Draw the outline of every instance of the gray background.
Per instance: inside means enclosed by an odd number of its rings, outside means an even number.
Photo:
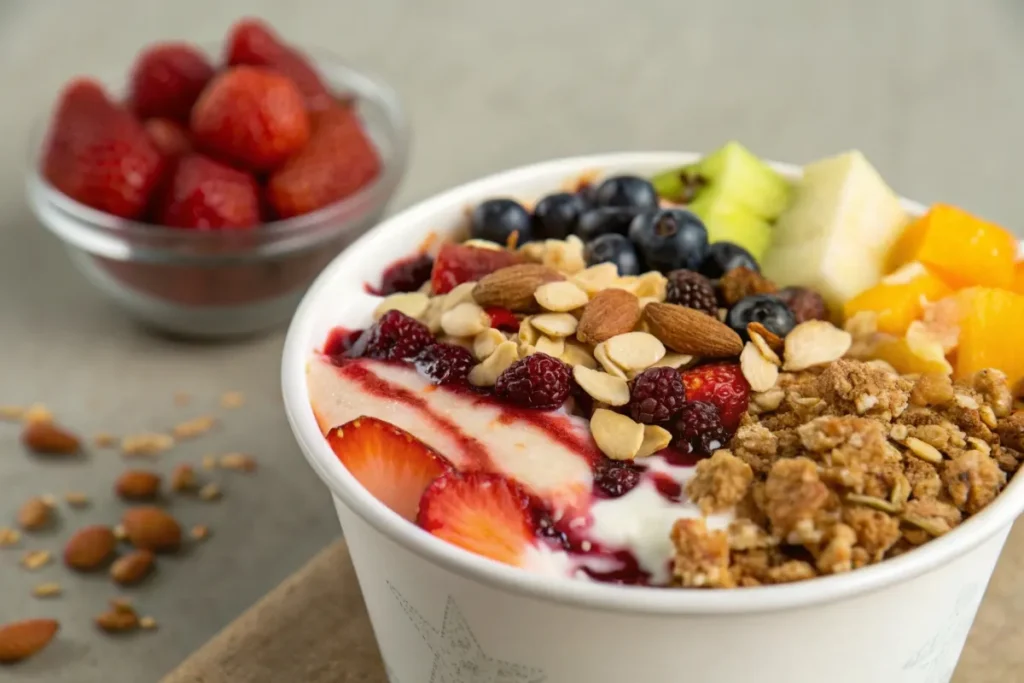
[[[329,48],[393,81],[404,97],[415,128],[411,167],[395,208],[490,171],[554,156],[629,149],[709,149],[733,137],[765,156],[799,163],[854,147],[862,149],[898,191],[925,202],[945,199],[1015,228],[1024,205],[1019,157],[1024,147],[1024,4],[1010,0],[786,0],[704,1],[659,0],[560,2],[553,0],[309,0],[298,2],[83,0],[0,0],[0,403],[44,402],[75,430],[123,433],[160,428],[215,409],[220,392],[238,388],[249,397],[245,408],[225,415],[221,430],[166,454],[157,466],[167,471],[177,461],[196,462],[207,451],[243,450],[259,458],[262,470],[251,478],[223,476],[227,496],[219,504],[176,503],[173,510],[185,523],[209,522],[216,536],[190,554],[167,562],[152,582],[133,592],[142,610],[160,620],[161,631],[115,640],[95,634],[90,619],[116,591],[102,578],[68,577],[56,564],[33,575],[17,567],[20,551],[0,551],[0,623],[29,615],[57,615],[65,628],[52,652],[2,676],[23,681],[144,683],[156,680],[339,533],[327,495],[301,460],[282,415],[277,376],[282,334],[238,345],[202,347],[149,336],[100,298],[69,265],[58,243],[33,222],[22,195],[26,137],[66,78],[79,73],[118,74],[146,42],[170,37],[216,42],[237,15],[265,15],[290,39]],[[93,509],[64,516],[64,526],[29,546],[55,550],[79,523],[116,520],[121,510],[108,491],[123,462],[113,451],[95,451],[82,463],[40,463],[21,452],[15,427],[0,424],[0,520],[8,519],[25,496],[76,489],[98,497]],[[32,586],[43,579],[63,582],[66,596],[48,603],[27,596]],[[196,397],[188,409],[172,405],[175,390]]]

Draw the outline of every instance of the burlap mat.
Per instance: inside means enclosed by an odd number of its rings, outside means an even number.
[[[341,540],[326,549],[235,621],[164,679],[164,683],[387,683],[345,544]],[[1024,558],[1024,524],[1018,525],[1012,534],[973,628],[953,683],[1024,683]]]

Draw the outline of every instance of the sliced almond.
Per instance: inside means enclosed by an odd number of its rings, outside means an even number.
[[[779,367],[767,359],[753,342],[748,342],[740,355],[740,364],[742,373],[750,385],[751,389],[756,392],[763,392],[775,386],[779,376]]]
[[[784,346],[784,342],[780,337],[769,330],[761,322],[753,322],[748,324],[747,329],[748,334],[753,341],[756,335],[761,341],[757,343],[759,348],[766,347],[778,358],[778,354],[783,352]],[[766,352],[766,357],[770,357]],[[781,364],[781,359],[778,364]]]
[[[532,325],[532,318],[524,318],[520,323],[520,327],[517,336],[518,341],[520,345],[534,345],[539,337],[539,333]]]
[[[564,240],[558,240],[550,239],[545,241],[545,248],[541,260],[542,264],[558,272],[571,275],[582,271],[586,266],[584,255],[584,245],[578,236],[570,235]]]
[[[68,505],[74,508],[83,508],[88,506],[90,502],[90,499],[88,495],[82,492],[73,491],[65,494],[64,498]]]
[[[441,330],[441,317],[443,314],[443,305],[446,297],[433,297],[430,298],[425,312],[418,318],[428,329],[433,335],[437,335]]]
[[[565,342],[565,348],[560,359],[573,367],[579,365],[589,369],[597,368],[598,364],[594,358],[589,348],[568,338]]]
[[[52,556],[50,552],[45,550],[25,551],[21,559],[21,565],[31,571],[38,569],[50,563]]]
[[[31,420],[26,423],[21,434],[22,443],[32,452],[40,454],[67,455],[78,453],[81,445],[78,437],[55,424],[47,420]]]
[[[606,456],[614,460],[631,460],[638,454],[642,445],[644,436],[644,425],[635,422],[626,416],[600,407],[594,413],[590,421],[591,432],[598,447]]]
[[[231,452],[223,455],[219,458],[219,466],[223,469],[239,472],[250,473],[254,472],[258,469],[258,465],[255,459],[251,456],[247,454],[239,452]]]
[[[45,405],[38,403],[34,403],[26,408],[22,414],[21,420],[25,424],[30,424],[36,422],[53,423],[53,414]]]
[[[463,242],[463,246],[467,246],[495,251],[502,251],[506,248],[501,244],[492,241],[475,238],[474,239],[470,239]]]
[[[171,490],[175,492],[182,492],[194,490],[197,485],[197,480],[194,468],[190,465],[186,463],[180,463],[174,469],[171,476]]]
[[[605,289],[595,295],[583,311],[576,333],[579,341],[590,344],[598,344],[618,335],[633,331],[641,317],[641,311],[638,299],[634,294],[621,289]]]
[[[490,318],[480,305],[473,303],[461,303],[443,314],[440,321],[442,330],[447,334],[456,337],[473,337],[490,326]]]
[[[17,530],[7,527],[0,527],[0,548],[11,547],[17,545],[20,540],[21,535]]]
[[[573,275],[572,281],[585,292],[592,296],[616,283],[618,279],[618,270],[616,265],[612,263],[601,263],[587,268]]]
[[[654,336],[645,332],[630,332],[610,338],[604,343],[608,357],[618,366],[627,371],[644,370],[663,358],[666,352],[665,346]]]
[[[441,313],[445,313],[461,303],[474,303],[473,290],[477,284],[474,280],[457,285],[445,295],[439,298],[442,300],[441,307]]]
[[[534,316],[530,319],[531,325],[540,332],[550,337],[559,337],[564,338],[572,335],[576,332],[578,323],[577,319],[569,313],[548,313]]]
[[[646,457],[658,452],[668,447],[672,440],[672,434],[667,430],[657,425],[644,425],[644,436],[640,448],[635,457],[640,458]]]
[[[35,586],[32,591],[32,596],[40,598],[47,598],[56,597],[62,594],[62,588],[60,584],[55,582],[48,582],[44,583],[41,583]]]
[[[190,530],[190,535],[193,539],[198,541],[207,539],[210,534],[210,530],[208,526],[204,524],[195,524]]]
[[[20,421],[25,413],[25,409],[23,406],[11,405],[0,405],[0,420],[11,421]]]
[[[535,264],[519,264],[500,269],[483,277],[474,288],[472,293],[475,302],[481,306],[497,306],[506,308],[515,312],[528,312],[536,309],[537,305],[534,293],[543,284],[565,279],[556,271],[543,265]]]
[[[472,368],[468,376],[468,380],[472,385],[480,387],[493,386],[500,374],[519,358],[519,351],[518,346],[515,342],[507,341],[500,344],[486,360]]]
[[[418,319],[426,313],[429,303],[429,297],[423,293],[415,292],[397,293],[385,297],[373,312],[373,319],[377,320],[389,311],[396,310],[410,317]]]
[[[669,367],[675,369],[683,368],[684,366],[688,366],[696,360],[693,356],[671,352],[667,352],[662,358],[650,367]]]
[[[49,525],[53,517],[53,508],[42,497],[33,497],[24,503],[18,511],[17,516],[17,520],[20,527],[26,531],[37,531],[42,529]]]
[[[817,320],[809,320],[798,325],[786,336],[783,369],[789,372],[799,371],[818,365],[829,363],[839,359],[848,351],[852,343],[851,335],[828,322]]]
[[[573,375],[576,381],[585,392],[594,399],[609,406],[623,406],[629,402],[630,394],[627,382],[622,378],[600,371],[589,369],[581,365],[573,367]]]
[[[121,585],[134,585],[143,580],[153,569],[155,562],[155,554],[149,550],[135,550],[116,560],[111,566],[110,573],[112,580]]]
[[[650,271],[637,277],[629,290],[639,298],[650,298],[660,301],[664,301],[666,297],[667,283],[667,278],[659,272],[655,271]]]
[[[680,305],[660,303],[651,303],[644,308],[643,315],[650,328],[651,333],[671,349],[679,353],[707,358],[725,358],[738,356],[743,349],[743,342],[737,333],[720,321],[709,315]]]
[[[564,338],[554,338],[543,336],[538,339],[537,344],[533,347],[536,352],[542,353],[550,356],[554,358],[560,358],[564,351],[565,347],[565,342]]]
[[[245,402],[245,394],[239,391],[226,391],[220,396],[220,406],[226,409],[235,409],[243,406]]]
[[[756,331],[750,329],[748,325],[748,334],[752,343],[758,350],[765,360],[777,366],[782,366],[782,361],[772,346],[764,337]]]
[[[472,352],[477,361],[483,361],[493,353],[497,346],[506,341],[505,337],[499,330],[492,328],[488,328],[478,333],[474,338]]]
[[[157,628],[158,624],[155,618],[151,616],[143,616],[139,618],[139,628],[146,630],[152,630]]]
[[[199,489],[198,495],[201,500],[209,502],[218,500],[222,497],[222,492],[220,488],[216,483],[211,482],[206,484]]]
[[[143,433],[124,436],[121,442],[121,450],[123,454],[131,456],[141,456],[156,455],[173,447],[175,442],[173,437],[167,434],[157,433]]]
[[[625,380],[627,377],[625,370],[614,363],[607,354],[605,341],[595,346],[593,353],[596,360],[607,373]]]
[[[570,281],[558,281],[541,285],[534,293],[536,300],[543,309],[553,312],[568,312],[586,305],[589,300],[588,294]]]

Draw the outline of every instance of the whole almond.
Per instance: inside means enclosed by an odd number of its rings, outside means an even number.
[[[69,540],[65,546],[64,553],[64,562],[68,567],[81,571],[91,571],[97,569],[106,563],[115,551],[117,541],[113,532],[109,527],[100,525],[91,525],[78,530]]]
[[[147,576],[154,566],[155,558],[154,553],[148,550],[136,550],[116,560],[112,565],[110,571],[111,578],[117,583],[123,585],[131,585],[137,583]]]
[[[679,305],[651,302],[644,309],[643,314],[652,334],[659,338],[666,346],[679,353],[708,358],[725,358],[738,356],[743,348],[743,343],[739,335],[726,325],[715,318],[699,311]]]
[[[603,290],[597,293],[584,309],[577,328],[577,339],[582,342],[595,345],[620,334],[631,332],[640,320],[641,310],[638,298],[630,292],[620,289],[613,288]]]
[[[176,520],[160,508],[149,506],[130,509],[123,514],[122,521],[128,539],[136,548],[153,551],[157,553],[177,551],[181,542],[181,528]]]
[[[95,623],[100,629],[109,633],[120,633],[136,629],[139,625],[139,618],[135,610],[130,610],[113,608],[95,617]]]
[[[159,494],[162,478],[157,474],[142,470],[127,470],[117,480],[115,484],[115,491],[118,496],[127,500],[151,500]]]
[[[21,661],[35,654],[47,646],[59,630],[59,624],[56,620],[48,619],[29,619],[0,626],[0,663],[8,664]]]
[[[539,309],[534,293],[540,286],[549,282],[564,280],[563,276],[556,271],[540,264],[520,264],[502,268],[481,278],[472,291],[473,298],[478,305],[485,307],[494,306],[506,308],[515,312],[527,312]]]
[[[20,527],[27,531],[34,531],[39,530],[47,526],[52,518],[52,507],[43,498],[35,497],[26,502],[19,510],[17,516],[17,520]]]
[[[25,424],[21,437],[23,444],[31,451],[41,454],[62,454],[66,455],[77,453],[80,449],[80,440],[73,434],[49,421],[31,421]]]

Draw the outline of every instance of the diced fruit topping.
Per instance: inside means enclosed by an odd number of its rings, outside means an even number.
[[[452,472],[436,478],[423,494],[417,519],[419,526],[433,535],[461,548],[496,561],[515,566],[522,564],[525,551],[535,543],[535,536],[531,523],[530,496],[515,482],[498,475],[479,472],[461,474]]]
[[[435,259],[431,278],[433,295],[446,294],[459,284],[480,280],[484,276],[503,268],[522,262],[521,256],[509,251],[480,248],[451,243],[446,243],[440,250]]]
[[[777,295],[790,309],[793,313],[797,324],[812,320],[821,320],[826,321],[830,319],[831,315],[828,305],[820,294],[810,289],[803,287],[787,287],[780,290]]]
[[[685,453],[706,456],[710,455],[716,450],[725,446],[729,439],[729,432],[722,424],[718,409],[714,404],[703,401],[690,401],[685,403],[673,421],[671,430],[676,437],[673,446]]]
[[[692,166],[692,171],[705,181],[691,204],[691,209],[707,221],[714,214],[713,207],[717,205],[727,205],[752,216],[768,221],[776,219],[789,205],[792,192],[789,181],[783,177],[738,142],[731,141]]]
[[[128,100],[132,109],[140,119],[157,117],[170,119],[182,123],[187,123],[193,106],[202,91],[214,74],[214,69],[204,54],[190,45],[182,43],[163,43],[151,46],[138,55],[130,76]]]
[[[505,332],[518,332],[520,325],[520,321],[512,311],[502,307],[492,306],[484,309],[490,319],[490,327]]]
[[[731,363],[715,363],[701,366],[681,372],[682,381],[685,387],[687,400],[691,402],[709,402],[717,408],[722,426],[731,432],[737,428],[742,417],[749,405],[750,386],[743,374],[739,364]]]
[[[164,197],[160,217],[161,224],[176,227],[202,229],[246,228],[260,223],[260,210],[257,185],[253,176],[198,154],[190,154],[178,160]]]
[[[433,259],[427,254],[418,254],[413,256],[400,260],[390,266],[383,274],[378,293],[385,296],[396,293],[416,292],[425,282],[429,281],[433,266]]]
[[[489,241],[503,246],[507,245],[515,232],[517,244],[522,244],[532,239],[530,214],[517,202],[511,199],[501,198],[484,201],[475,207],[471,215],[470,224],[470,234],[472,238]]]
[[[743,247],[728,241],[717,241],[710,244],[698,270],[703,275],[712,279],[719,279],[728,272],[739,267],[745,267],[760,273],[760,268],[756,259]]]
[[[634,421],[644,424],[657,424],[666,422],[681,409],[686,399],[686,391],[679,374],[674,368],[664,367],[655,367],[642,371],[631,383],[628,411]]]
[[[750,323],[759,323],[778,337],[783,337],[789,333],[796,324],[795,316],[788,306],[776,295],[765,294],[746,297],[735,304],[728,312],[725,322],[731,328],[745,341],[750,340],[746,330]]]
[[[226,62],[231,66],[243,64],[272,68],[292,80],[298,87],[305,99],[306,106],[311,112],[329,108],[334,101],[317,72],[310,63],[302,54],[283,43],[268,25],[257,19],[243,19],[234,25],[227,39]]]
[[[153,118],[144,122],[144,126],[151,140],[161,154],[168,159],[174,159],[192,151],[192,145],[187,131],[179,124],[171,120],[163,118]]]
[[[875,314],[878,332],[896,335],[903,335],[911,323],[921,317],[925,303],[936,301],[952,293],[950,287],[926,267],[918,262],[913,262],[905,265],[899,270],[883,279],[880,283],[864,291],[846,302],[843,312],[847,319],[859,313],[867,311]]]
[[[450,463],[443,457],[403,430],[386,422],[368,417],[361,417],[339,427],[333,428],[327,433],[327,439],[335,454],[353,477],[371,494],[393,511],[410,521],[416,520],[423,492],[439,477],[452,471]]]
[[[535,239],[554,239],[563,240],[569,235],[575,233],[581,216],[588,208],[586,200],[578,193],[563,193],[550,194],[542,199],[534,206],[532,231]]]
[[[569,366],[560,360],[543,353],[535,353],[513,363],[498,376],[494,388],[496,396],[510,403],[521,407],[545,410],[555,409],[561,406],[569,396],[571,375]]]
[[[57,190],[90,207],[124,218],[137,219],[145,210],[163,169],[162,157],[143,127],[130,113],[111,102],[98,84],[90,80],[80,79],[72,82],[64,90],[52,121],[44,152],[43,175]]]
[[[704,225],[696,215],[688,211],[677,209],[666,209],[652,213],[643,213],[637,216],[630,225],[629,234],[647,268],[664,272],[682,268],[693,270],[698,268],[706,253],[708,242],[708,234]]]
[[[428,345],[433,344],[434,340],[428,328],[418,321],[396,310],[389,310],[378,321],[365,332],[349,351],[350,357],[366,357],[383,360],[403,360],[410,361],[416,358]]]
[[[261,67],[239,66],[219,74],[203,92],[192,111],[191,127],[197,141],[205,150],[256,171],[267,171],[275,168],[303,147],[310,138],[310,121],[300,93],[292,81],[276,72]]]
[[[702,275],[691,270],[680,269],[669,272],[667,276],[666,302],[691,308],[718,317],[718,307],[715,289],[710,280]]]
[[[1024,319],[1024,296],[1004,290],[979,287],[961,291],[957,296],[961,308],[960,333],[955,362],[955,375],[960,378],[968,378],[978,371],[991,367],[997,368],[1007,375],[1010,386],[1015,386],[1024,376],[1024,355],[1021,351],[1021,323]]]
[[[658,196],[652,184],[644,178],[623,175],[610,177],[601,182],[594,190],[592,195],[594,204],[599,207],[618,207],[649,211],[657,210],[659,206]]]
[[[279,217],[288,218],[318,210],[352,195],[370,183],[380,172],[381,162],[376,149],[364,130],[354,110],[348,107],[334,106],[315,113],[311,118],[312,132],[307,145],[272,175],[268,183],[268,194],[270,202]]]
[[[633,243],[625,236],[615,233],[609,233],[600,236],[586,243],[584,257],[587,265],[591,266],[603,263],[611,263],[615,265],[620,276],[637,275],[641,272],[640,261]]]
[[[1018,247],[1018,239],[1004,228],[976,217],[954,206],[938,204],[931,207],[927,213],[913,222],[902,234],[889,255],[887,266],[890,271],[912,262],[918,262],[928,267],[954,287],[984,286],[1006,288],[1011,286]]]
[[[585,211],[580,217],[576,231],[577,236],[586,243],[600,236],[613,233],[623,235],[627,233],[632,222],[639,213],[636,209],[620,207],[602,207]]]
[[[463,347],[444,343],[438,343],[427,346],[416,359],[415,364],[418,370],[438,384],[443,385],[466,385],[468,375],[475,362],[471,353]]]
[[[595,466],[594,483],[596,490],[610,498],[621,497],[636,487],[640,480],[642,469],[630,461],[618,461],[604,458]]]

